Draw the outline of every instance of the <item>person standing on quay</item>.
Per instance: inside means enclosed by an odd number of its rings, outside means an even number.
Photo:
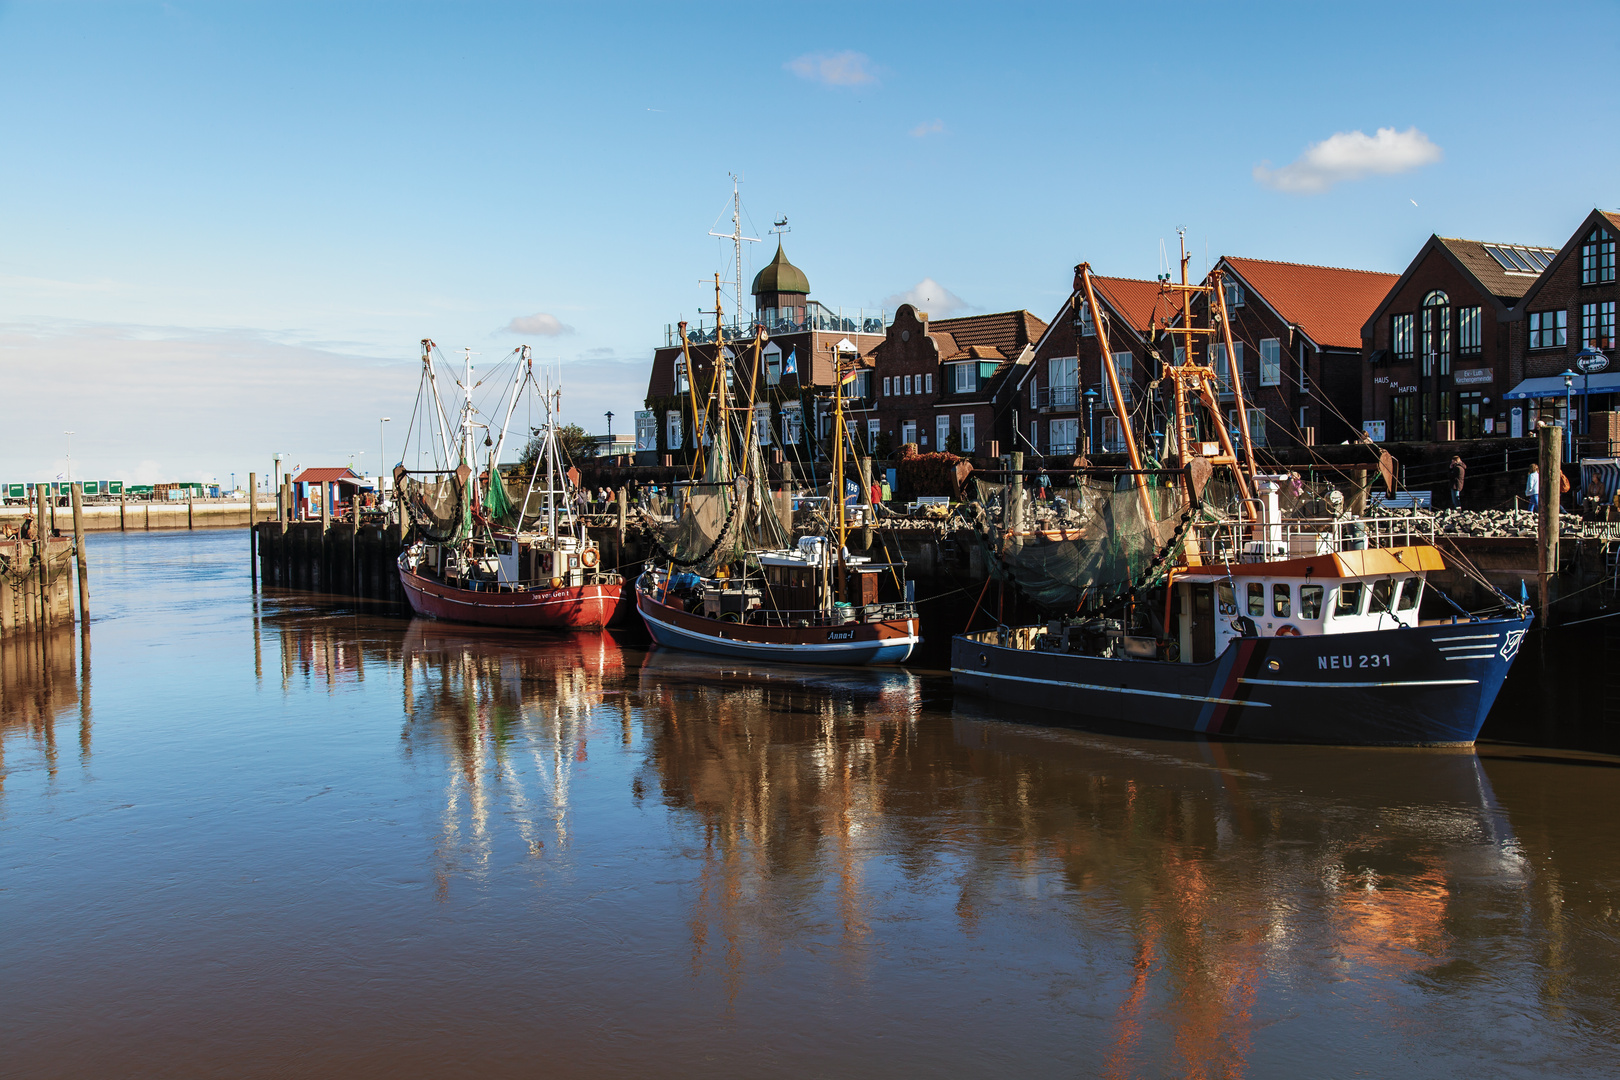
[[[1456,509],[1460,508],[1461,497],[1465,482],[1466,466],[1459,455],[1453,454],[1449,466],[1449,472],[1451,483],[1451,508]]]
[[[1539,507],[1540,479],[1539,467],[1538,463],[1532,463],[1526,482],[1525,494],[1529,502],[1529,511],[1533,514],[1537,512]]]

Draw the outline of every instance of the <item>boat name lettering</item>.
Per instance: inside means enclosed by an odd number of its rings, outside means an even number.
[[[1318,670],[1336,670],[1358,668],[1375,668],[1391,666],[1391,659],[1389,654],[1361,654],[1353,655],[1318,656]]]
[[[854,640],[854,630],[832,632],[827,635],[827,641],[839,641]]]

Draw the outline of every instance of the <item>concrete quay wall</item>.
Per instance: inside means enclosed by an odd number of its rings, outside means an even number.
[[[248,499],[223,500],[161,501],[92,504],[83,507],[83,526],[86,531],[125,531],[180,528],[240,527],[249,525],[250,507]],[[0,523],[17,530],[29,513],[27,506],[0,506]],[[68,536],[72,528],[72,510],[65,505],[46,508],[55,522],[52,526]],[[275,496],[260,495],[256,514],[261,521],[276,514]]]

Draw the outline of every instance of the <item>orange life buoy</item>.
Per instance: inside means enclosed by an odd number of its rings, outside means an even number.
[[[593,568],[599,563],[599,554],[596,549],[588,548],[581,553],[581,564],[588,569]]]
[[[1276,630],[1276,636],[1283,637],[1289,637],[1302,636],[1300,629],[1293,625],[1285,623]]]

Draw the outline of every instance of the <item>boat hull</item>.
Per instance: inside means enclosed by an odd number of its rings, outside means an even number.
[[[688,612],[638,591],[635,602],[651,637],[661,647],[725,657],[799,664],[838,665],[898,664],[907,659],[920,639],[915,619],[805,627],[779,627],[727,622]]]
[[[1138,723],[1192,733],[1271,741],[1358,745],[1468,745],[1474,742],[1510,668],[1529,622],[1528,618],[1506,618],[1339,635],[1239,639],[1212,662],[1200,664],[1082,656],[1015,648],[997,643],[995,632],[955,636],[952,647],[952,675],[957,689],[1008,703],[1065,713],[1076,719],[1090,717]]]
[[[417,574],[402,566],[399,573],[405,594],[416,615],[457,622],[489,626],[546,629],[598,629],[612,625],[629,616],[629,583],[553,587],[514,592],[469,590],[452,587]]]

